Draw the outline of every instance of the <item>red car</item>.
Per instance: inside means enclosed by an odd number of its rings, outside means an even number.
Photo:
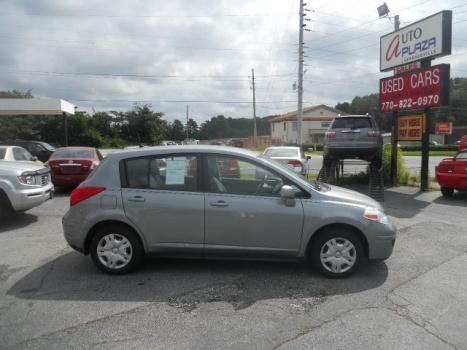
[[[456,157],[443,159],[436,168],[436,178],[441,187],[441,191],[444,196],[452,196],[455,190],[467,190],[467,148],[457,153]]]
[[[69,187],[76,186],[86,179],[90,172],[102,161],[103,157],[97,149],[89,147],[66,147],[55,150],[46,164],[51,169],[51,176],[53,184],[58,187]]]

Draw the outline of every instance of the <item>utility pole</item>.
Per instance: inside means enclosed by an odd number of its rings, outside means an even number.
[[[392,122],[393,123],[392,128],[391,158],[390,165],[390,178],[391,186],[396,186],[398,181],[397,173],[398,171],[397,162],[398,146],[397,148],[398,142],[398,132],[399,134],[398,125],[398,111],[393,111]],[[399,15],[394,16],[394,30],[398,32],[400,24]]]
[[[189,117],[189,105],[186,105],[186,138],[188,141],[189,137],[188,123]]]
[[[253,143],[256,147],[257,141],[257,133],[256,114],[256,109],[255,90],[255,84],[254,69],[252,69],[252,81],[253,99],[253,118],[254,122],[253,139]]]
[[[299,19],[299,34],[298,57],[298,107],[297,111],[298,117],[298,144],[301,148],[302,144],[302,132],[303,110],[303,106],[302,102],[303,98],[303,59],[304,61],[303,54],[303,33],[305,25],[304,22],[304,4],[303,0],[300,0]]]

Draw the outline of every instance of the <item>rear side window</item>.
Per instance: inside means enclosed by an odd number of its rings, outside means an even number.
[[[0,159],[4,159],[5,157],[6,152],[6,148],[0,148]]]
[[[352,117],[345,117],[343,118],[336,118],[332,125],[332,129],[354,129],[371,128],[373,127],[370,118]]]
[[[175,155],[177,156],[170,156],[152,157],[129,159],[125,161],[125,168],[127,184],[127,188],[139,188],[165,190],[178,191],[189,191],[193,192],[198,190],[197,181],[198,160],[196,156]]]

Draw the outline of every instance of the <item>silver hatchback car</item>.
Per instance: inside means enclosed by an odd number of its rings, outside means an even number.
[[[84,254],[90,254],[96,266],[107,273],[118,274],[125,273],[136,267],[147,253],[154,253],[160,256],[182,256],[216,258],[222,257],[274,259],[306,259],[322,274],[332,277],[345,277],[355,271],[363,259],[384,260],[392,254],[397,231],[377,202],[366,196],[353,191],[313,181],[309,182],[281,163],[239,148],[216,146],[173,146],[124,151],[110,154],[70,196],[70,208],[63,218],[63,226],[65,237],[71,247]]]

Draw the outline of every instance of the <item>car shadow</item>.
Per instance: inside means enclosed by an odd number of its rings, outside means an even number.
[[[27,213],[19,213],[13,212],[7,217],[0,221],[0,234],[8,231],[22,228],[27,226],[37,221],[38,217],[34,215]]]
[[[385,191],[385,200],[382,204],[385,210],[386,214],[398,218],[411,218],[415,216],[431,204],[431,201],[416,199],[424,192],[415,191],[412,193],[404,193],[397,191],[391,190],[389,191]]]
[[[29,273],[17,282],[7,293],[20,299],[43,300],[115,301],[166,302],[170,305],[190,311],[199,304],[219,301],[228,302],[237,309],[245,308],[260,300],[283,298],[299,299],[304,298],[313,298],[307,303],[322,303],[328,296],[354,293],[375,288],[383,284],[387,280],[388,270],[385,263],[364,263],[354,275],[345,279],[328,279],[310,271],[305,264],[294,262],[217,261],[210,260],[147,259],[141,268],[131,274],[115,276],[102,273],[92,264],[91,259],[75,252],[71,252],[56,258]]]
[[[463,207],[467,207],[467,191],[462,191],[464,192],[455,192],[452,197],[446,197],[441,195],[433,201],[434,203],[446,205]]]

